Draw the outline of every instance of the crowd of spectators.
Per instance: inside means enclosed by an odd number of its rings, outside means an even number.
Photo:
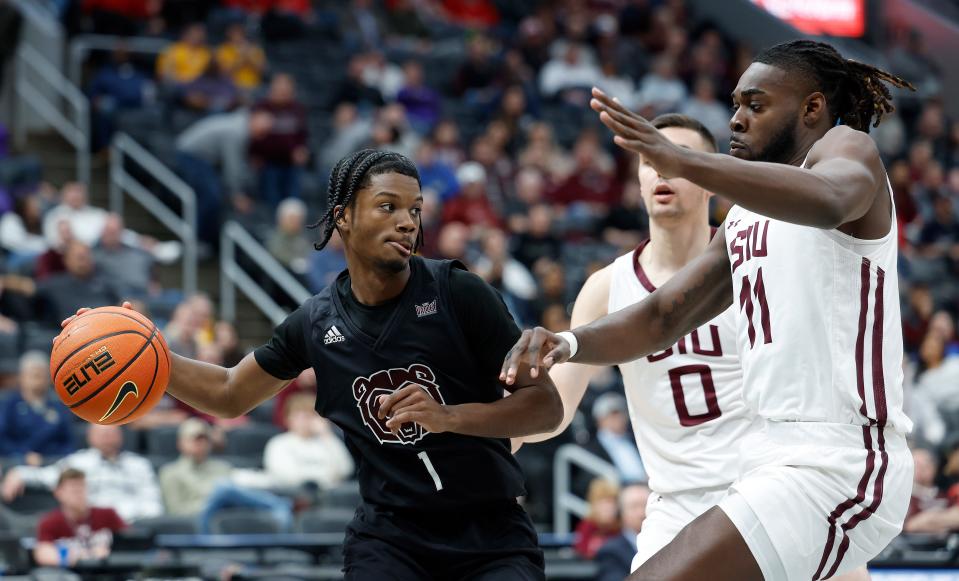
[[[160,111],[162,122],[142,134],[198,195],[198,237],[214,248],[222,221],[235,218],[261,240],[271,254],[313,293],[325,287],[345,266],[342,245],[335,233],[324,252],[313,252],[311,222],[323,212],[328,171],[338,159],[361,147],[389,148],[414,158],[422,176],[424,256],[460,259],[498,289],[521,326],[542,325],[555,331],[568,328],[571,304],[587,275],[638,244],[647,234],[633,157],[617,150],[587,105],[589,87],[598,86],[647,117],[673,111],[695,116],[716,134],[722,148],[729,133],[726,97],[757,49],[696,18],[682,0],[616,0],[510,3],[481,0],[354,0],[348,3],[299,0],[158,0],[142,2],[63,1],[65,22],[74,30],[164,37],[171,42],[154,60],[132,55],[122,42],[108,57],[91,60],[85,86],[92,103],[95,148],[106,147],[113,131],[144,129],[145,112]],[[889,30],[885,66],[919,86],[917,94],[895,93],[898,110],[874,131],[894,192],[900,239],[907,411],[915,420],[916,483],[908,530],[928,532],[959,530],[959,344],[955,327],[959,294],[959,121],[949,118],[937,68],[916,33]],[[120,218],[88,204],[83,184],[37,185],[10,193],[10,209],[0,215],[0,339],[24,348],[23,326],[39,324],[49,329],[79,306],[134,298],[161,320],[173,350],[214,363],[235,364],[244,349],[230,325],[215,323],[207,296],[171,297],[155,283],[152,265],[175,251],[125,229]],[[209,449],[224,449],[232,431],[257,424],[248,417],[227,423],[199,415],[209,429],[183,420],[197,413],[168,398],[133,431],[181,425],[180,459],[161,470],[163,500],[170,512],[201,514],[220,497],[243,498],[283,514],[294,506],[259,495],[266,488],[314,482],[323,488],[351,475],[347,457],[310,458],[316,438],[339,442],[327,424],[297,415],[317,378],[303,376],[275,405],[275,424],[290,431],[267,446],[261,474],[210,457]],[[565,441],[577,441],[614,465],[625,488],[581,481],[575,486],[595,500],[582,553],[614,565],[624,551],[589,541],[599,535],[611,545],[640,526],[645,469],[633,442],[616,373],[605,373],[595,380]],[[28,481],[54,487],[60,467],[83,469],[91,498],[101,483],[92,466],[67,459],[109,457],[94,442],[44,471],[42,464],[73,449],[73,432],[61,427],[68,420],[31,377],[31,352],[23,358],[17,390],[0,409],[0,422],[45,421],[50,429],[31,435],[44,441],[0,441],[0,451],[24,466],[9,473],[2,492],[11,497]],[[540,523],[549,518],[550,479],[533,476],[528,507]],[[722,221],[729,204],[716,198],[710,212],[715,225]],[[528,446],[519,454],[526,467],[535,466],[536,447]],[[301,473],[315,464],[323,475]]]

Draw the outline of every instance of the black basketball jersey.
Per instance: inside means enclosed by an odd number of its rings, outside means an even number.
[[[457,263],[412,257],[410,278],[379,338],[371,336],[358,327],[333,284],[304,303],[308,355],[318,381],[317,412],[343,429],[347,445],[356,460],[362,496],[367,503],[394,507],[438,509],[510,499],[524,494],[522,472],[511,454],[508,440],[429,432],[417,424],[408,423],[395,436],[377,416],[377,399],[413,383],[421,385],[433,398],[444,404],[489,403],[504,397],[497,376],[500,369],[478,369],[452,305],[449,283],[450,269],[460,267]]]

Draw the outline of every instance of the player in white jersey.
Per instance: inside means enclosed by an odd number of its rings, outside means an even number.
[[[910,498],[913,464],[904,437],[912,425],[902,411],[901,339],[896,260],[896,226],[891,190],[875,144],[865,132],[893,107],[885,83],[912,88],[906,82],[868,65],[845,59],[830,45],[802,39],[765,50],[742,75],[735,90],[730,157],[678,148],[647,122],[595,88],[592,104],[621,147],[642,155],[664,177],[680,176],[738,204],[705,251],[644,301],[560,336],[540,328],[525,333],[503,363],[507,381],[523,357],[546,367],[566,360],[595,364],[616,364],[660,350],[733,305],[737,318],[739,350],[744,372],[744,397],[765,424],[742,442],[742,474],[718,507],[706,511],[628,579],[824,580],[866,564],[900,532]]]
[[[632,571],[672,540],[690,521],[718,503],[739,474],[739,440],[758,425],[755,416],[747,411],[742,395],[742,372],[737,352],[735,311],[733,307],[657,353],[620,365],[632,424],[649,480],[650,494],[644,524],[636,542],[638,552],[632,566]],[[572,326],[584,325],[642,300],[705,249],[713,233],[708,222],[709,192],[683,178],[664,179],[641,157],[638,174],[642,198],[649,217],[650,238],[586,280],[573,308]],[[520,442],[540,442],[563,432],[570,423],[591,380],[602,367],[565,362],[549,370],[565,405],[564,421],[554,432],[521,438]],[[668,114],[653,119],[652,124],[676,145],[699,151],[717,152],[715,138],[701,123],[684,115]]]

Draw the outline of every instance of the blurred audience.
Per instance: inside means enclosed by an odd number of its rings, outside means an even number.
[[[281,73],[274,76],[266,99],[257,104],[253,111],[264,111],[272,114],[273,122],[269,130],[250,139],[250,153],[259,170],[260,195],[273,209],[286,197],[300,197],[301,169],[309,160],[307,119],[306,108],[297,100],[295,79],[288,74]]]
[[[574,548],[579,555],[587,559],[593,559],[603,545],[620,534],[620,521],[618,511],[619,486],[605,479],[597,478],[591,481],[587,494],[587,501],[589,505],[589,510],[586,516],[580,521],[575,530],[576,538]]]
[[[619,500],[619,506],[621,525],[620,535],[611,538],[602,545],[594,557],[599,570],[595,581],[620,581],[629,575],[632,570],[631,564],[637,552],[637,538],[646,517],[646,509],[650,494],[649,488],[642,484],[631,484],[626,486],[620,491]]]

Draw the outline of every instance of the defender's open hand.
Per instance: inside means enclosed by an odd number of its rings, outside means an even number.
[[[514,383],[520,365],[526,360],[530,367],[530,375],[533,379],[539,376],[539,370],[541,366],[547,371],[555,364],[567,361],[570,357],[570,346],[568,342],[558,335],[542,327],[537,327],[532,330],[525,330],[518,341],[507,354],[504,361],[499,379],[509,385]],[[546,355],[541,360],[540,355],[543,351],[547,351]]]

